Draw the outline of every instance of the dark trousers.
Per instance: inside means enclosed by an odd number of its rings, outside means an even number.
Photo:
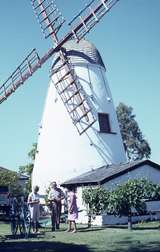
[[[61,208],[61,206],[62,208],[61,203],[58,202],[58,203],[53,202],[52,204],[51,211],[51,216],[52,228],[53,232],[55,229],[59,229],[60,222]]]

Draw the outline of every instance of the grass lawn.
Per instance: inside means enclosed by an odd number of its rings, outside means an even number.
[[[66,228],[65,224],[61,226],[61,230],[57,232],[51,232],[51,227],[41,228],[40,230],[41,234],[33,236],[27,239],[23,239],[17,236],[14,240],[10,234],[10,225],[4,222],[0,222],[0,251],[3,252],[7,251],[8,252],[14,251],[15,252],[60,252],[64,251],[75,252],[124,252],[146,252],[150,251],[152,252],[156,252],[160,251],[160,235],[159,222],[146,223],[135,225],[132,231],[127,230],[127,227],[124,226],[108,227],[103,228],[93,227],[89,229],[85,226],[79,226],[78,232],[74,234],[64,232]]]

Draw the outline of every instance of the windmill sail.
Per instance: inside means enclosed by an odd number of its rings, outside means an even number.
[[[72,29],[73,36],[77,41],[77,42],[81,40],[100,20],[119,0],[93,0],[83,9],[81,10],[79,14],[75,16],[69,24],[71,27],[71,31]]]
[[[71,27],[72,27],[70,31],[62,38],[54,48],[50,48],[47,53],[45,53],[41,59],[35,49],[29,54],[11,75],[0,87],[0,104],[4,101],[23,83],[43,64],[56,52],[62,47],[65,42],[72,38],[76,38],[77,41],[80,41],[96,24],[104,15],[107,12],[120,0],[93,0],[90,4],[85,7],[70,23]],[[58,27],[57,25],[55,29],[55,23],[60,17],[58,16],[54,23],[53,20],[49,22],[49,18],[53,10],[47,14],[45,14],[48,8],[54,8],[54,6],[52,7],[51,2],[44,7],[43,4],[48,2],[45,0],[31,0],[33,6],[39,18],[42,14],[45,15],[40,22],[41,26],[43,22],[47,22],[49,24],[43,29],[49,32],[46,36],[53,36],[57,40],[56,36],[58,31],[60,27],[63,23],[62,18],[61,20]],[[35,54],[35,60],[37,57],[37,62],[33,68],[32,64],[28,64],[29,57],[33,54],[31,53]],[[25,77],[22,75],[21,68],[26,61],[28,68],[24,68],[26,72]],[[37,8],[42,8],[42,10],[37,13]],[[76,23],[79,17],[79,23]],[[83,14],[87,12],[86,16]],[[14,79],[14,78],[16,78],[16,84]]]
[[[52,71],[52,80],[56,80],[57,81],[53,81],[53,83],[65,106],[71,118],[73,123],[76,127],[80,135],[86,131],[96,120],[96,119],[92,110],[92,106],[90,105],[88,97],[83,88],[70,61],[68,57],[63,53],[64,54],[59,57],[58,58],[60,62],[60,66],[59,66]],[[61,52],[63,51],[62,49]]]
[[[22,62],[17,68],[6,81],[0,88],[0,103],[1,103],[5,100],[21,85],[38,69],[41,65],[40,57],[39,56],[35,49],[33,49]]]
[[[62,46],[70,39],[75,39],[78,43],[96,24],[119,0],[92,0],[79,14],[75,16],[69,24],[72,29],[60,40],[58,40],[57,34],[64,22],[64,19],[58,9],[54,2],[50,0],[31,0],[32,5],[38,19],[43,32],[46,38],[51,37],[55,45],[55,46],[47,51],[41,59],[35,49],[31,51],[31,52],[11,75],[2,85],[0,88],[0,104],[4,101],[22,84],[38,69],[56,52],[58,52],[60,57],[61,63],[60,67],[57,71],[51,74],[56,74],[61,75],[55,84],[55,86],[65,105],[73,122],[77,128],[79,133],[81,134],[91,126],[95,122],[95,118],[89,101],[86,96],[83,88],[78,80],[76,73],[62,50]],[[64,75],[62,75],[61,70],[62,70]]]
[[[51,37],[56,45],[58,41],[57,37],[57,34],[59,30],[65,21],[62,15],[58,9],[54,1],[48,0],[31,0],[32,5],[35,13],[39,22],[40,26],[45,37],[46,38]]]

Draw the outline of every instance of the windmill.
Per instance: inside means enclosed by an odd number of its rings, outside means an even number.
[[[105,67],[97,49],[90,43],[83,38],[119,0],[93,0],[88,4],[73,18],[69,24],[70,28],[68,33],[59,39],[58,34],[65,22],[64,18],[56,6],[55,1],[47,0],[31,0],[31,3],[45,37],[46,38],[51,38],[53,45],[41,58],[34,48],[0,88],[0,103],[4,102],[13,93],[45,63],[52,55],[54,58],[50,73],[51,80],[49,86],[47,98],[39,133],[38,146],[33,172],[33,184],[39,184],[43,190],[49,180],[58,180],[58,182],[78,174],[90,168],[94,168],[107,164],[125,162],[126,158],[120,133],[112,98],[105,75]],[[58,95],[54,102],[54,92]]]

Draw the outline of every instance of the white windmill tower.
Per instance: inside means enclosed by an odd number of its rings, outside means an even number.
[[[115,110],[110,90],[105,75],[105,67],[98,51],[94,46],[83,38],[90,30],[119,0],[92,0],[70,23],[71,28],[67,35],[59,41],[57,34],[64,21],[56,6],[53,1],[45,0],[31,0],[32,4],[46,37],[51,37],[54,43],[55,47],[50,49],[41,59],[34,49],[16,70],[0,88],[0,102],[4,101],[13,92],[27,79],[50,57],[54,54],[54,58],[51,70],[51,77],[45,106],[42,121],[39,132],[37,152],[33,172],[32,181],[33,185],[39,185],[42,193],[44,193],[50,181],[54,180],[60,183],[66,180],[90,169],[99,167],[103,165],[126,162],[126,158]]]

